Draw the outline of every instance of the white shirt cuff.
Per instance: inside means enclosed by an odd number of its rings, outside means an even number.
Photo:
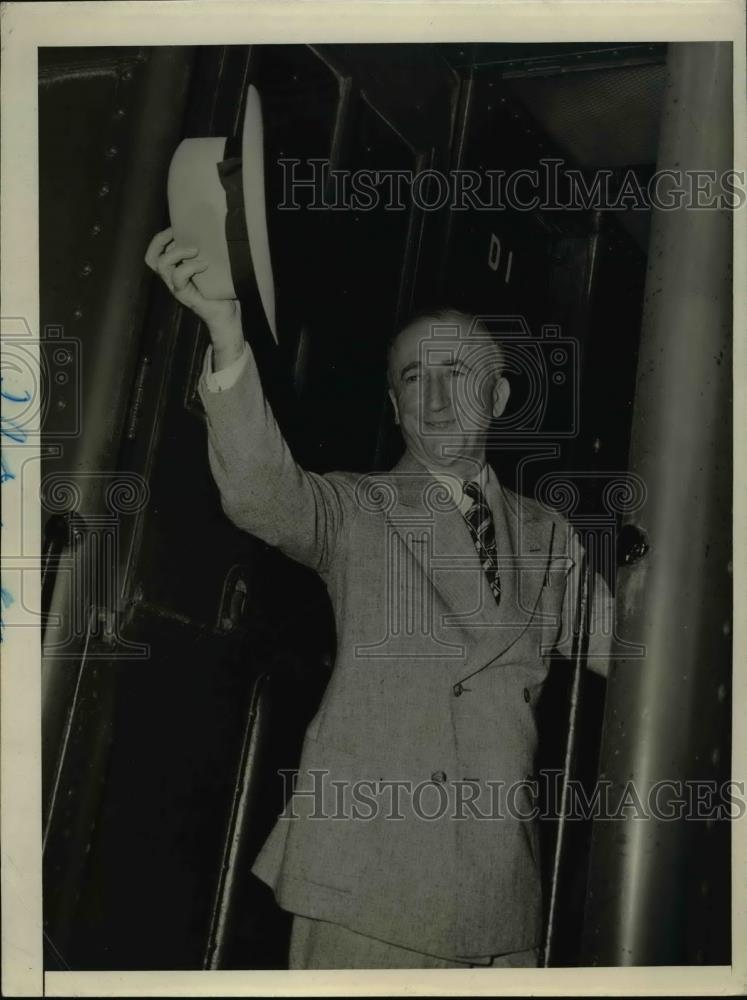
[[[247,362],[250,348],[245,340],[242,354],[233,363],[217,372],[212,371],[213,355],[213,349],[211,344],[207,349],[203,366],[203,374],[207,391],[212,392],[224,391],[232,387],[238,380]]]

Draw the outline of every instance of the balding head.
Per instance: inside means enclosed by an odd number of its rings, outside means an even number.
[[[463,355],[479,345],[482,363],[497,378],[503,374],[503,357],[499,346],[479,316],[450,307],[441,307],[436,309],[423,311],[414,314],[391,340],[387,356],[388,386],[393,387],[396,378],[395,369],[398,351],[407,339],[416,340],[425,352],[430,353],[432,348],[437,350],[448,343]]]

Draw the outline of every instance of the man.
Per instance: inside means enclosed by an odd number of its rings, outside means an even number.
[[[389,352],[389,393],[405,444],[404,458],[388,474],[311,473],[296,464],[265,401],[252,352],[244,340],[238,302],[205,300],[192,281],[206,266],[194,248],[176,247],[168,230],[154,238],[145,258],[179,300],[206,321],[211,340],[199,388],[208,419],[209,462],[230,520],[320,573],[329,590],[337,626],[337,658],[323,701],[306,734],[295,793],[253,866],[253,872],[273,888],[279,905],[295,914],[290,957],[291,968],[403,968],[536,965],[541,934],[541,899],[536,826],[532,823],[531,773],[537,737],[533,712],[554,650],[568,654],[581,549],[565,520],[504,488],[485,461],[486,438],[510,397],[500,353],[481,324],[454,310],[418,317],[398,333]],[[590,666],[605,672],[604,636],[597,634],[596,620],[609,612],[609,593],[599,578],[594,585]]]

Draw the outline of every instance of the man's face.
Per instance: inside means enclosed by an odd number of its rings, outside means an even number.
[[[491,419],[502,414],[508,400],[509,388],[506,379],[499,375],[497,350],[487,337],[469,336],[459,328],[445,335],[442,328],[451,322],[424,318],[399,333],[390,353],[389,366],[390,396],[408,451],[424,465],[457,472],[485,459],[485,441]]]

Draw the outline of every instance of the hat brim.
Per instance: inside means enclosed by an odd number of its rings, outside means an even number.
[[[267,209],[264,170],[264,141],[261,102],[257,89],[251,84],[248,89],[242,133],[242,179],[246,222],[252,264],[259,293],[267,320],[274,337],[277,342],[274,282],[268,232]]]

